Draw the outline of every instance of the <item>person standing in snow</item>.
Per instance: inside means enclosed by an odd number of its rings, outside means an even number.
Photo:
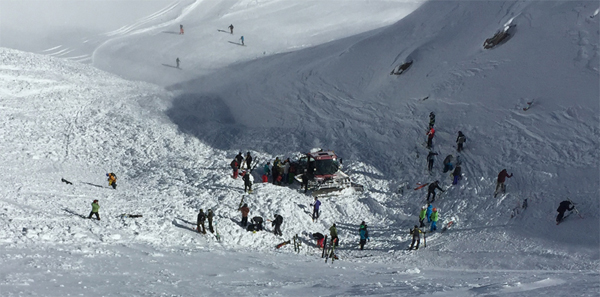
[[[263,168],[264,172],[265,175],[269,176],[271,174],[270,163],[271,162],[267,162],[264,166]]]
[[[241,36],[240,40],[242,45],[244,45],[244,36]]]
[[[117,185],[116,182],[117,178],[115,174],[113,173],[107,173],[106,175],[108,178],[108,183],[110,187],[111,185],[113,189],[116,189]]]
[[[434,126],[435,122],[435,114],[432,112],[430,112],[429,117],[429,127],[431,130]]]
[[[243,227],[247,227],[248,223],[248,215],[250,210],[247,204],[246,203],[238,209],[242,214],[241,225]]]
[[[284,162],[283,171],[283,176],[282,180],[286,183],[289,183],[289,177],[290,161],[288,157]]]
[[[453,172],[453,180],[452,184],[455,185],[457,185],[459,179],[460,181],[461,177],[461,166],[456,166],[455,170]]]
[[[463,145],[465,141],[466,143],[466,138],[462,132],[460,131],[458,131],[458,135],[456,140],[457,146],[457,151],[460,152],[463,150]]]
[[[245,162],[247,166],[247,169],[251,169],[251,164],[253,159],[251,155],[250,156],[250,152],[247,152],[246,159],[245,157]]]
[[[203,210],[204,209],[200,209],[197,218],[197,232],[200,233],[206,234],[205,224],[206,216]]]
[[[427,216],[427,209],[424,205],[422,208],[421,206],[421,212],[420,210],[419,217],[420,227],[424,227],[425,225],[424,221]]]
[[[184,25],[180,24],[180,33],[178,34],[183,35],[184,33],[184,31],[183,26]]]
[[[235,159],[238,165],[238,169],[242,169],[243,165],[244,156],[243,158],[241,150],[235,157]]]
[[[301,179],[302,177],[301,190],[303,186],[304,188],[304,193],[307,193],[308,185],[308,175],[306,171],[302,174]]]
[[[281,215],[275,214],[275,217],[273,221],[272,222],[272,227],[274,227],[273,233],[276,235],[282,236],[281,226],[283,221],[283,217]]]
[[[435,130],[432,126],[429,131],[427,133],[428,138],[427,139],[427,148],[430,149],[432,148],[432,140],[434,136],[435,132]]]
[[[98,220],[100,220],[99,211],[100,205],[99,207],[98,200],[94,200],[91,205],[92,205],[92,209],[88,217],[88,219],[91,219],[94,214]]]
[[[313,204],[310,205],[313,206],[313,210],[312,219],[314,223],[319,217],[319,208],[321,204],[321,203],[316,196]]]
[[[428,222],[429,223],[431,223],[431,215],[433,211],[433,206],[430,204],[428,204],[426,214]]]
[[[416,245],[415,250],[418,250],[420,242],[420,233],[422,233],[422,231],[416,226],[418,225],[414,225],[414,228],[410,230],[410,234],[412,235],[412,240],[411,245],[408,250],[412,250],[414,246],[414,245],[416,241]]]
[[[233,34],[233,31],[234,27],[231,23],[229,27],[228,27],[230,30],[230,34]]]
[[[563,220],[564,214],[567,210],[570,211],[572,211],[575,207],[572,203],[571,201],[565,200],[560,203],[558,208],[557,209],[558,214],[556,218],[557,225]]]
[[[338,246],[339,244],[339,242],[337,230],[335,222],[329,229],[332,243],[335,242],[335,246]]]
[[[439,218],[439,216],[438,212],[436,208],[433,208],[431,216],[431,220],[432,222],[430,232],[433,232],[437,230],[437,222]]]
[[[428,154],[426,160],[427,158],[428,166],[428,171],[431,172],[433,167],[434,161],[434,156],[439,155],[430,150]]]
[[[208,209],[207,216],[209,228],[209,231],[212,233],[214,233],[213,224],[213,217],[214,215],[212,209]]]
[[[446,192],[441,188],[439,186],[439,181],[436,180],[435,182],[431,183],[428,187],[427,202],[432,203],[436,200],[435,199],[436,194],[435,190],[438,189],[443,192]],[[429,201],[430,197],[430,195],[433,195],[431,201]]]
[[[360,250],[363,250],[364,246],[368,240],[369,241],[370,241],[367,228],[365,221],[362,221],[360,227],[359,226],[360,244]]]
[[[244,171],[243,174],[242,178],[244,182],[244,192],[251,193],[252,191],[252,186],[251,175],[250,171]]]
[[[505,182],[506,178],[510,178],[514,175],[511,173],[512,174],[508,174],[506,169],[503,169],[498,175],[497,180],[497,184],[496,189],[494,193],[494,198],[499,192],[500,189],[504,194],[505,192]]]
[[[176,61],[176,68],[179,68],[180,64],[180,60],[177,56]]]

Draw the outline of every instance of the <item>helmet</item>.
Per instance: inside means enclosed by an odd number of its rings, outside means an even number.
[[[109,176],[109,173],[107,173],[106,176]]]
[[[94,202],[98,202],[97,198],[96,200],[92,201]]]
[[[434,213],[436,210],[437,212],[437,208],[433,208]]]
[[[424,210],[428,207],[425,206],[422,206],[421,209]]]

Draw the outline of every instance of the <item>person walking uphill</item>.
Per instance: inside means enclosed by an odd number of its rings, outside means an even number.
[[[274,227],[273,233],[276,235],[282,236],[281,227],[283,221],[283,217],[281,215],[275,214],[275,218],[272,222],[272,227]]]
[[[241,226],[243,227],[247,227],[248,221],[248,215],[250,210],[247,204],[244,204],[243,206],[238,209],[242,213]]]
[[[213,225],[213,218],[214,214],[212,210],[213,209],[208,209],[207,216],[209,228],[209,231],[212,233],[214,233]]]
[[[557,225],[563,220],[564,214],[567,210],[570,211],[571,211],[576,207],[570,201],[566,200],[560,203],[558,208],[557,209],[558,214],[556,218],[556,221]]]
[[[432,222],[430,231],[432,232],[437,230],[437,222],[439,218],[439,216],[438,212],[436,208],[433,208],[433,213],[432,211],[431,218]]]
[[[335,246],[338,246],[339,244],[339,242],[337,230],[335,222],[329,229],[332,243],[335,242]]]
[[[315,197],[315,200],[313,204],[310,205],[313,206],[313,210],[312,219],[314,223],[319,217],[319,210],[321,203],[318,199],[319,198]]]
[[[233,34],[233,31],[234,27],[231,23],[229,27],[228,27],[230,30],[230,34]]]
[[[98,221],[99,220],[100,220],[99,212],[98,212],[100,207],[98,203],[98,200],[94,200],[91,205],[92,205],[92,209],[88,217],[88,219],[91,219],[93,214],[94,215],[95,215]]]
[[[184,33],[184,31],[183,26],[184,25],[180,24],[180,33],[178,34],[183,35]]]
[[[498,175],[497,180],[497,184],[496,189],[494,193],[494,197],[496,197],[499,192],[499,188],[504,194],[505,192],[505,185],[504,185],[506,178],[510,178],[514,175],[511,173],[512,174],[508,174],[506,169],[503,169]]]
[[[360,250],[363,250],[364,246],[368,240],[369,241],[370,241],[369,237],[366,223],[363,220],[359,228],[360,242]]]
[[[200,233],[206,234],[205,224],[206,216],[203,210],[204,209],[200,209],[197,218],[197,232]]]
[[[431,183],[428,187],[427,202],[429,203],[433,203],[435,200],[436,193],[435,190],[438,189],[443,192],[446,192],[441,188],[439,186],[439,181],[436,180],[435,182]],[[429,201],[431,193],[433,195],[431,201]]]
[[[117,178],[115,174],[113,173],[107,173],[106,175],[108,178],[108,184],[114,188],[112,189],[116,189],[117,185],[116,182]]]

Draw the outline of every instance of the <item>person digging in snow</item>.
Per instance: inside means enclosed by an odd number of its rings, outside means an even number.
[[[506,178],[510,178],[514,175],[511,173],[512,174],[508,174],[506,169],[503,169],[498,175],[497,180],[497,184],[496,189],[494,193],[494,198],[499,192],[500,189],[504,194],[506,188],[504,183],[505,183]]]
[[[575,207],[572,203],[571,201],[565,200],[560,203],[558,208],[557,209],[558,214],[556,218],[556,221],[558,225],[563,219],[565,211],[572,211]]]
[[[98,203],[98,200],[94,200],[91,205],[92,205],[92,209],[88,217],[88,219],[91,219],[94,214],[98,220],[100,220],[99,212],[98,212],[100,207]]]
[[[443,192],[446,192],[441,188],[439,186],[439,181],[436,180],[435,182],[431,183],[428,187],[427,202],[432,203],[436,200],[435,199],[436,194],[435,190],[438,189]],[[431,201],[429,201],[430,197],[431,194],[432,196]]]
[[[275,217],[273,221],[272,222],[272,227],[274,227],[273,233],[276,235],[282,236],[281,227],[283,221],[283,217],[281,215],[275,214]]]

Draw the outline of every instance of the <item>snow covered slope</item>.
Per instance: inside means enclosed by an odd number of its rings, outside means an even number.
[[[2,131],[0,140],[5,186],[0,191],[1,293],[11,295],[54,293],[58,297],[87,290],[98,295],[198,295],[190,287],[199,286],[203,295],[385,295],[404,294],[532,296],[544,294],[592,296],[598,293],[599,235],[599,156],[598,19],[596,2],[433,2],[427,2],[397,24],[285,54],[281,43],[263,43],[265,56],[248,62],[256,50],[205,69],[194,67],[213,58],[201,54],[183,58],[182,71],[162,66],[169,77],[161,80],[156,71],[131,65],[149,65],[171,55],[170,48],[141,33],[161,32],[161,26],[140,26],[140,33],[113,39],[97,51],[94,64],[123,76],[164,84],[185,79],[164,89],[150,83],[127,81],[87,65],[1,48],[0,78]],[[294,187],[254,184],[255,192],[244,199],[251,207],[250,216],[284,215],[283,237],[266,232],[251,233],[240,229],[238,205],[243,194],[241,181],[230,178],[229,162],[238,151],[251,151],[261,164],[276,157],[290,157],[314,147],[334,149],[343,159],[348,173],[367,188],[362,194],[350,191],[322,199],[322,219],[314,224],[308,215],[312,199]],[[437,180],[448,189],[435,200],[443,223],[453,220],[457,224],[446,233],[427,236],[427,247],[415,252],[405,252],[419,208],[424,204],[425,190],[412,191],[416,183]],[[340,230],[340,261],[325,269],[308,232],[325,232],[334,221]],[[456,186],[450,186],[450,176],[441,172],[441,161],[447,154],[457,155],[453,144],[459,129],[469,138],[462,154],[464,179]],[[197,209],[214,209],[221,241],[193,232]],[[434,149],[439,154],[432,176],[425,171],[425,134],[430,111],[437,115]],[[514,36],[494,49],[483,50],[483,41],[509,22],[517,27]],[[583,218],[572,215],[558,227],[554,222],[557,204],[568,196],[576,202]],[[507,194],[493,198],[496,174],[505,167],[515,175],[507,181]],[[371,240],[366,251],[357,251],[357,226],[363,219],[370,225]],[[274,245],[299,233],[304,245],[298,256],[289,245],[276,251]],[[100,199],[102,221],[86,220],[92,199]],[[191,54],[200,41],[187,31],[179,49]],[[115,172],[119,178],[117,191],[107,187],[106,172]],[[414,64],[399,77],[389,72],[409,59]],[[200,18],[193,8],[181,20]],[[143,218],[120,218],[122,213],[143,214]],[[206,47],[227,56],[218,43]],[[535,99],[530,109],[524,112],[525,103]],[[528,198],[528,209],[517,208]],[[302,29],[297,40],[308,38]],[[182,72],[181,76],[171,76],[171,70]],[[254,11],[269,11],[267,4]],[[225,16],[217,22],[231,23]],[[64,177],[74,185],[59,182]]]

